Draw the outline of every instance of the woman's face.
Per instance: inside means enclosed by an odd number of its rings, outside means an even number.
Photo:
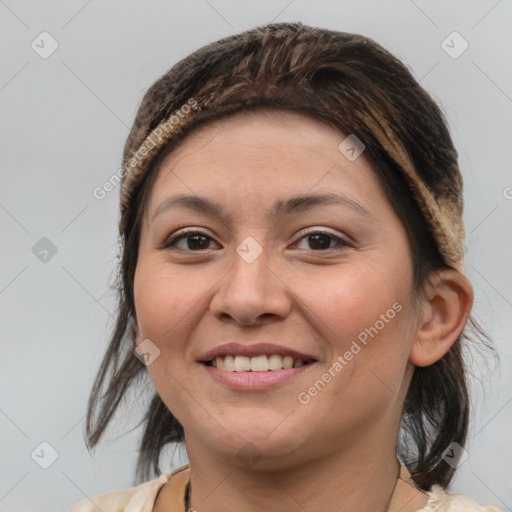
[[[246,465],[249,459],[274,468],[324,456],[360,444],[369,447],[394,442],[412,367],[408,360],[417,325],[412,293],[413,271],[406,231],[385,196],[364,152],[356,159],[358,148],[336,129],[298,113],[262,110],[211,123],[193,131],[165,160],[158,173],[142,225],[134,288],[137,322],[148,350],[152,352],[147,369],[161,398],[184,427],[188,453],[225,457]],[[220,356],[212,364],[213,350]]]

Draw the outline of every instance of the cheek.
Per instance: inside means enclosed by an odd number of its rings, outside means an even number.
[[[412,317],[407,300],[408,296],[407,279],[390,279],[388,272],[366,265],[358,268],[346,268],[331,275],[317,276],[312,287],[309,279],[295,289],[304,290],[300,298],[307,307],[308,315],[322,339],[322,343],[328,350],[333,362],[340,356],[344,357],[343,368],[337,381],[339,386],[345,387],[349,379],[351,391],[347,394],[355,396],[374,387],[381,388],[385,392],[384,382],[390,389],[398,390],[407,364],[410,340],[410,329],[409,322]],[[376,397],[380,389],[375,389]]]
[[[185,421],[188,408],[183,391],[189,369],[187,355],[188,341],[192,327],[200,321],[200,308],[205,306],[200,298],[205,295],[205,289],[200,286],[206,286],[203,279],[202,283],[195,280],[182,271],[177,272],[166,262],[144,257],[139,258],[134,278],[134,300],[138,323],[143,333],[144,338],[148,339],[158,347],[159,355],[146,369],[157,391],[166,405],[180,421]]]
[[[139,324],[146,338],[163,341],[166,336],[172,335],[172,330],[180,328],[180,319],[186,319],[188,313],[192,310],[194,302],[198,300],[197,296],[200,292],[194,282],[184,277],[182,272],[173,272],[169,264],[142,258],[138,262],[134,278],[134,296],[135,308]]]
[[[189,340],[193,332],[202,321],[209,304],[211,290],[219,280],[219,272],[197,271],[193,264],[189,267],[173,265],[159,255],[139,258],[134,278],[134,298],[137,320],[145,338],[149,339],[159,347],[163,357],[162,362],[168,359],[171,353],[187,363],[191,362],[189,350],[190,346]],[[176,364],[177,358],[172,358],[167,362],[172,365]]]
[[[392,304],[403,301],[403,293],[395,284],[394,288],[380,276],[384,273],[366,266],[362,268],[347,268],[316,276],[313,284],[310,278],[305,277],[302,285],[296,287],[297,291],[302,289],[301,300],[317,318],[330,339],[343,340],[343,343],[349,342],[377,322],[382,330],[380,318],[383,314],[388,321],[386,328],[394,322],[398,315]]]

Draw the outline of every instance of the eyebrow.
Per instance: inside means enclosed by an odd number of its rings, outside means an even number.
[[[331,193],[321,193],[323,194],[305,195],[294,196],[286,200],[279,200],[274,204],[272,216],[283,217],[296,213],[305,211],[319,205],[338,204],[349,208],[369,220],[374,221],[374,217],[370,212],[357,202],[343,195]],[[168,198],[161,203],[154,212],[152,219],[163,212],[173,207],[184,207],[205,214],[231,220],[230,216],[226,214],[220,205],[209,200],[199,196],[183,195],[177,195]]]

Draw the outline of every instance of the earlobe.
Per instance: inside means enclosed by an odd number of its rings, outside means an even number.
[[[420,320],[416,333],[416,339],[412,345],[409,360],[413,365],[423,367],[432,365],[446,354],[462,332],[470,315],[473,302],[473,289],[468,279],[461,273],[452,269],[438,271],[429,281],[425,293],[425,298],[420,306]]]

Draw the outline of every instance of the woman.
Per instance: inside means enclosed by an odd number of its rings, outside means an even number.
[[[138,468],[139,481],[149,480],[151,464],[158,475],[159,454],[167,443],[184,441],[190,464],[129,489],[93,497],[73,507],[70,512],[94,511],[303,511],[496,511],[495,506],[481,507],[470,497],[452,496],[445,491],[464,455],[469,407],[462,350],[469,326],[487,343],[470,315],[474,291],[464,273],[461,177],[453,144],[440,109],[400,61],[373,41],[362,36],[307,27],[299,24],[272,24],[212,43],[181,61],[153,85],[145,95],[125,147],[120,209],[121,265],[117,324],[90,397],[87,424],[88,445],[96,446],[129,385],[147,372],[157,392],[148,408]]]

